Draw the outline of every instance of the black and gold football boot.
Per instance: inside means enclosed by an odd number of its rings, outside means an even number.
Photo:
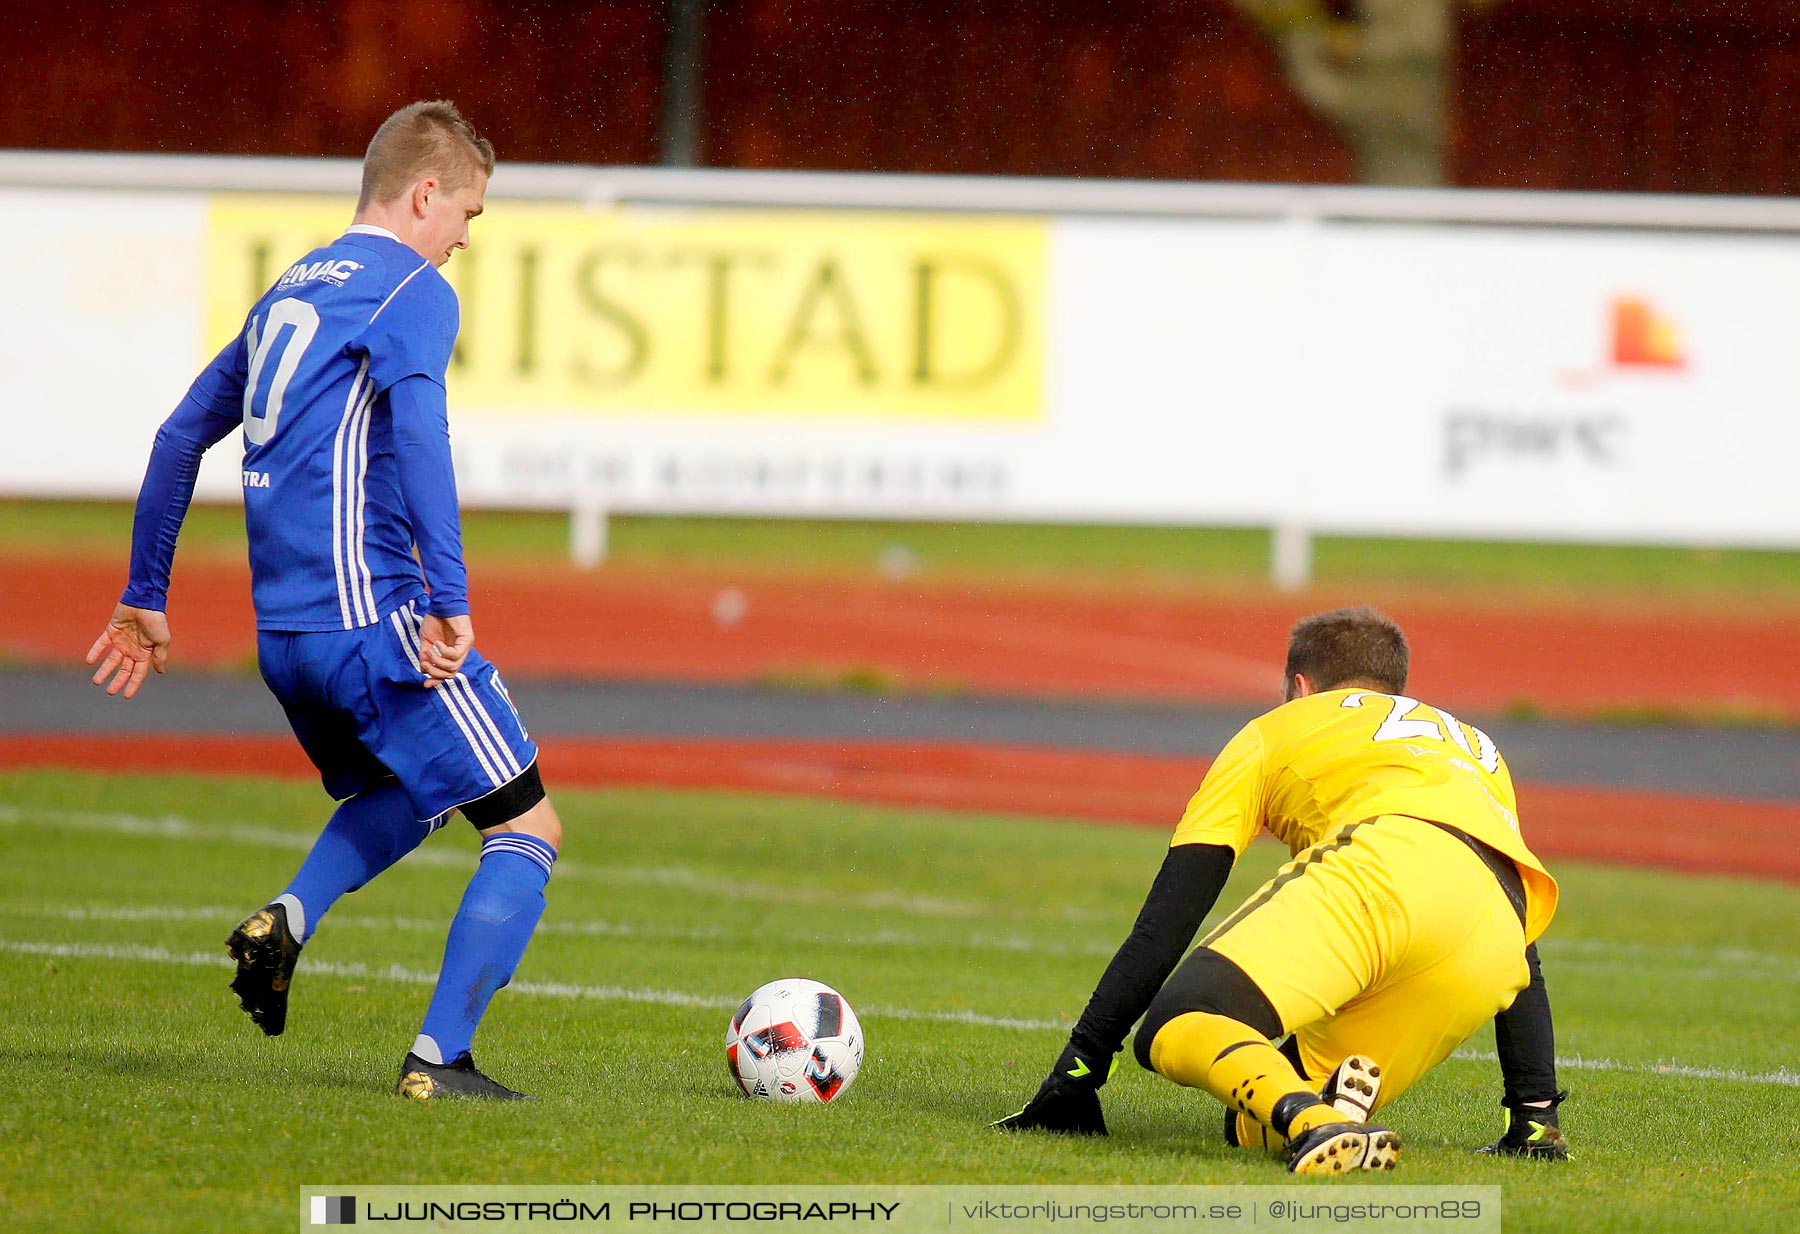
[[[276,902],[258,910],[236,926],[226,943],[238,967],[230,988],[239,996],[242,1009],[270,1037],[284,1032],[291,979],[302,947],[289,929],[286,907]]]
[[[398,1095],[416,1100],[473,1099],[506,1100],[533,1100],[529,1096],[506,1087],[479,1071],[467,1052],[448,1064],[432,1064],[409,1052],[403,1063],[396,1091]]]

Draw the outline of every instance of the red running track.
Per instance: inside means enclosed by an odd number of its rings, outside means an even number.
[[[610,568],[590,575],[560,570],[478,579],[473,601],[478,641],[487,655],[513,676],[597,677],[745,683],[799,676],[824,681],[856,673],[914,688],[1019,694],[1209,701],[1275,701],[1286,627],[1299,615],[1356,597],[1277,598],[1080,592],[856,581],[651,572]],[[1415,646],[1412,693],[1475,714],[1525,702],[1562,715],[1624,705],[1685,709],[1751,709],[1800,717],[1800,623],[1791,612],[1580,611],[1484,608],[1408,600],[1389,605]],[[101,627],[123,583],[123,567],[0,555],[8,613],[0,656],[35,661],[78,659]],[[243,567],[178,563],[170,604],[174,666],[242,668],[254,662],[254,640],[247,571]]]

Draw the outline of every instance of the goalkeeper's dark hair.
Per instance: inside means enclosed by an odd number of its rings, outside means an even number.
[[[1297,674],[1303,675],[1316,691],[1358,686],[1389,694],[1400,694],[1405,690],[1409,669],[1409,650],[1404,634],[1396,623],[1370,607],[1361,606],[1334,610],[1307,617],[1295,623],[1290,632],[1284,681],[1291,683]]]

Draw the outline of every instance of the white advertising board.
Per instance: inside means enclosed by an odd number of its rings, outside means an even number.
[[[1384,531],[1579,539],[1767,544],[1800,543],[1800,491],[1786,476],[1800,441],[1800,352],[1782,341],[1800,325],[1800,246],[1787,239],[1460,229],[1435,232],[1416,228],[1355,228],[1325,247],[1316,273],[1322,298],[1350,328],[1323,333],[1316,355],[1335,426],[1333,454],[1359,482],[1332,494],[1332,523]]]
[[[0,282],[0,422],[6,434],[0,453],[0,494],[41,496],[117,497],[134,495],[156,427],[198,370],[201,347],[201,268],[205,198],[197,195],[132,194],[0,188],[0,243],[5,243],[5,276]],[[214,495],[233,492],[231,483],[214,483]]]
[[[1785,234],[1348,220],[603,205],[491,198],[472,247],[445,268],[463,298],[463,337],[449,379],[458,474],[465,504],[674,512],[1295,526],[1382,534],[1800,546],[1800,500],[1788,473],[1800,446],[1800,351],[1784,344],[1800,327],[1800,244]],[[341,196],[0,187],[0,230],[10,249],[0,312],[0,493],[129,498],[135,491],[155,428],[208,355],[237,332],[257,290],[349,218]],[[237,446],[228,440],[203,468],[200,496],[220,500],[238,492]]]

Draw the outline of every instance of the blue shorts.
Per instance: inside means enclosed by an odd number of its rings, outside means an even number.
[[[457,677],[426,690],[419,662],[420,596],[372,625],[349,631],[295,632],[259,631],[258,652],[262,677],[280,702],[294,732],[334,799],[344,800],[390,777],[397,779],[421,820],[433,820],[454,808],[486,796],[523,774],[539,753],[525,731],[496,668],[473,649]]]

